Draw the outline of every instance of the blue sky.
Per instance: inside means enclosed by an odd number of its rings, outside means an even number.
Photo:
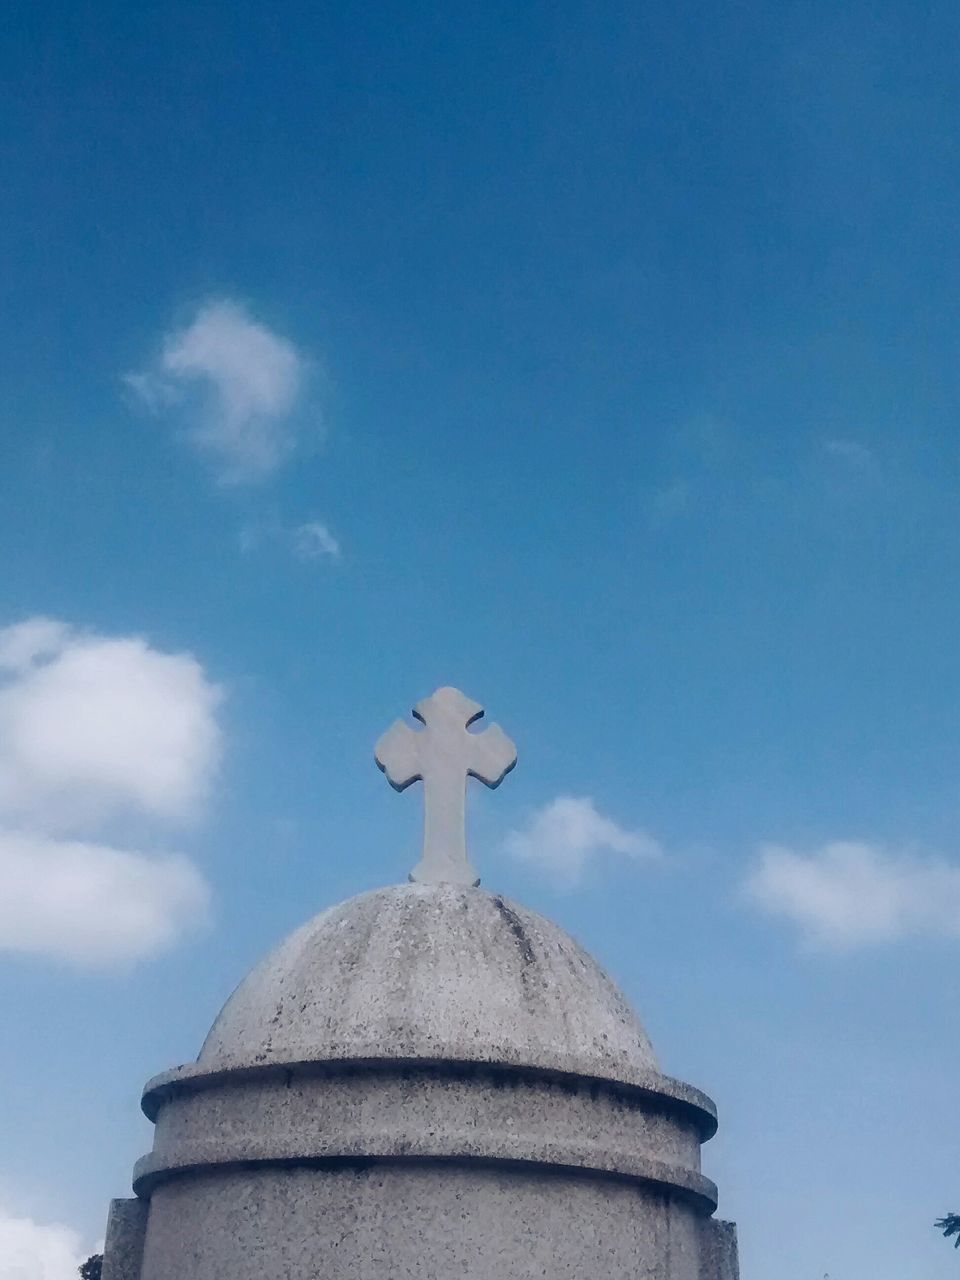
[[[0,1002],[8,1034],[0,1040],[0,1239],[47,1280],[64,1280],[151,1139],[137,1100],[148,1075],[194,1056],[219,1005],[250,964],[297,922],[344,896],[404,877],[418,854],[419,797],[394,795],[372,763],[373,742],[391,720],[440,684],[454,683],[481,701],[518,743],[520,765],[495,794],[471,794],[471,854],[487,883],[554,917],[596,953],[640,1009],[665,1068],[717,1098],[722,1129],[703,1154],[726,1216],[739,1221],[744,1275],[782,1280],[947,1280],[958,1260],[930,1223],[960,1203],[955,1126],[960,940],[958,633],[958,20],[948,3],[538,4],[34,4],[12,2],[0,47],[0,343]]]

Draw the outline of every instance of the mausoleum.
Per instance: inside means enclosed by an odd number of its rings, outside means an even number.
[[[737,1280],[736,1229],[714,1217],[717,1189],[700,1171],[700,1146],[716,1132],[715,1106],[701,1091],[662,1074],[643,1026],[623,996],[588,953],[550,920],[479,886],[465,849],[464,800],[468,775],[495,787],[516,762],[514,746],[497,727],[468,732],[483,710],[454,689],[442,689],[416,706],[417,731],[398,722],[377,743],[377,762],[397,790],[422,780],[425,800],[424,850],[408,882],[366,893],[324,911],[292,934],[240,984],[215,1021],[196,1062],[165,1072],[147,1083],[141,1105],[156,1127],[153,1149],[135,1168],[132,1199],[112,1202],[102,1280],[694,1280]]]

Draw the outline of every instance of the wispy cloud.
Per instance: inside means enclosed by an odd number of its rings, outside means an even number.
[[[824,449],[828,455],[849,468],[862,473],[875,473],[878,468],[878,460],[876,454],[868,447],[857,441],[846,438],[831,438],[824,442]]]
[[[319,520],[310,520],[295,526],[288,526],[277,521],[252,523],[245,526],[239,531],[238,542],[241,554],[248,555],[268,547],[279,548],[304,563],[323,561],[338,562],[341,558],[342,551],[340,542],[327,525]]]
[[[85,632],[55,619],[33,618],[0,631],[0,949],[44,954],[92,964],[140,958],[163,948],[204,917],[209,894],[197,868],[178,855],[154,856],[118,848],[90,837],[129,813],[160,821],[194,818],[205,800],[219,761],[222,743],[217,713],[223,695],[192,655],[164,653],[137,636],[111,637]]]
[[[729,427],[710,417],[701,417],[674,429],[670,434],[662,474],[648,495],[648,512],[651,524],[656,528],[664,528],[696,515],[713,503],[725,471],[735,453],[737,442]]]
[[[295,553],[300,560],[309,561],[327,558],[335,561],[340,559],[341,553],[340,544],[324,523],[317,521],[310,521],[302,524],[293,531],[293,544]]]
[[[77,1269],[91,1251],[84,1248],[79,1233],[60,1223],[40,1223],[28,1217],[19,1217],[0,1209],[0,1280],[77,1280]]]
[[[695,485],[692,480],[680,478],[653,493],[650,500],[650,520],[657,526],[663,526],[689,514],[695,501]]]
[[[536,864],[548,872],[561,887],[574,887],[581,879],[587,866],[608,855],[618,855],[636,859],[659,858],[663,847],[652,837],[643,831],[626,829],[599,812],[591,798],[560,795],[534,812],[524,827],[510,831],[505,840],[505,850],[519,859]]]
[[[865,842],[834,841],[806,854],[778,845],[764,846],[742,889],[748,902],[765,913],[784,918],[799,927],[804,938],[813,945],[841,949],[889,943],[912,936],[960,938],[960,868],[939,857],[895,854]]]
[[[230,484],[257,482],[275,472],[290,455],[296,442],[295,411],[301,407],[309,368],[308,360],[291,342],[252,318],[242,304],[226,299],[206,301],[188,325],[165,335],[159,357],[145,369],[125,375],[124,382],[150,411],[185,424],[188,439],[211,459],[221,481]]]

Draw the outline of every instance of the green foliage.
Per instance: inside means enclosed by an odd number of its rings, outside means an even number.
[[[954,1213],[946,1215],[942,1218],[936,1221],[935,1226],[943,1232],[944,1237],[948,1238],[955,1235],[954,1248],[960,1247],[960,1214]]]
[[[101,1280],[101,1273],[103,1258],[102,1254],[95,1254],[88,1258],[78,1269],[81,1280]]]

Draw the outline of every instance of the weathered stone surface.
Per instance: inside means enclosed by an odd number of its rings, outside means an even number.
[[[148,1218],[148,1203],[138,1198],[112,1200],[109,1211],[105,1239],[102,1270],[102,1280],[139,1280]]]
[[[357,1166],[335,1170],[268,1167],[173,1181],[154,1192],[142,1280],[224,1280],[452,1280],[702,1280],[699,1225],[696,1213],[682,1202],[626,1184],[556,1173],[545,1176],[520,1171],[423,1164]]]
[[[598,965],[557,926],[514,903],[474,888],[414,884],[375,891],[324,912],[295,933],[241,984],[216,1020],[197,1062],[156,1077],[144,1090],[144,1110],[156,1123],[154,1150],[136,1167],[135,1190],[150,1205],[140,1280],[408,1280],[535,1280],[738,1280],[733,1227],[711,1221],[717,1190],[700,1172],[700,1144],[716,1130],[714,1105],[698,1090],[660,1074],[640,1020]],[[134,1280],[134,1273],[117,1273],[104,1280]]]
[[[739,1280],[739,1265],[736,1227],[734,1223],[710,1218],[702,1220],[701,1229],[701,1280]]]
[[[384,1064],[376,1069],[287,1070],[272,1068],[194,1078],[170,1089],[158,1106],[154,1151],[137,1165],[135,1188],[144,1195],[174,1176],[258,1162],[327,1162],[362,1159],[427,1160],[538,1166],[545,1170],[576,1169],[655,1185],[660,1192],[675,1194],[709,1212],[716,1206],[716,1188],[698,1172],[702,1133],[712,1130],[713,1115],[667,1093],[569,1077],[558,1079],[513,1069],[428,1067],[397,1070]]]
[[[242,983],[219,1015],[200,1053],[202,1069],[283,1062],[354,1059],[424,1059],[432,1061],[495,1062],[545,1068],[624,1081],[645,1081],[658,1066],[649,1040],[633,1010],[600,967],[571,937],[545,918],[498,895],[446,885],[409,884],[376,890],[323,912],[293,934]]]

